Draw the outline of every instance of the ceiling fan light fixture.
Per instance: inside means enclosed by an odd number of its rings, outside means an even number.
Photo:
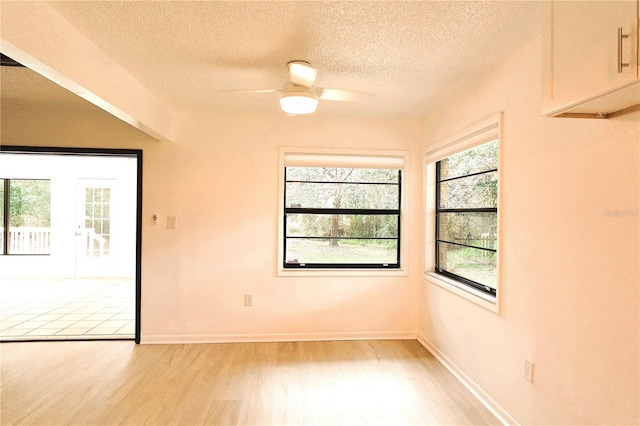
[[[280,99],[280,104],[282,111],[291,114],[300,115],[312,113],[316,111],[318,100],[317,96],[311,93],[303,91],[297,92],[286,92]]]

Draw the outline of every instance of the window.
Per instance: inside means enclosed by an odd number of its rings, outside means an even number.
[[[474,126],[461,134],[434,145],[427,155],[427,234],[427,266],[427,279],[462,296],[497,312],[499,281],[499,155],[501,115],[497,115]]]
[[[84,218],[85,224],[85,228],[83,232],[87,233],[88,240],[86,256],[91,257],[101,257],[110,255],[110,242],[111,232],[110,228],[111,216],[110,210],[111,206],[111,189],[108,187],[88,187],[84,189],[85,195],[84,201],[85,213]]]
[[[399,269],[401,264],[401,228],[402,158],[299,154],[285,154],[283,186],[283,211],[281,263],[282,269]]]
[[[497,271],[496,266],[497,238],[497,216],[498,150],[497,139],[474,148],[455,154],[436,163],[436,200],[435,271],[494,296],[496,292]]]
[[[36,179],[0,179],[0,212],[1,216],[0,230],[2,246],[0,250],[0,254],[50,254],[51,214],[51,181]]]

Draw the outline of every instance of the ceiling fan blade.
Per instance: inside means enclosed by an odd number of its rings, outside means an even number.
[[[375,94],[366,92],[347,90],[339,89],[321,88],[317,88],[317,94],[319,98],[324,100],[343,101],[370,101],[375,98]]]
[[[317,74],[317,70],[311,67],[309,63],[302,61],[293,61],[288,63],[289,77],[289,81],[295,85],[302,86],[310,88],[314,85]]]
[[[270,93],[281,92],[281,90],[279,89],[221,89],[217,92],[224,93]]]

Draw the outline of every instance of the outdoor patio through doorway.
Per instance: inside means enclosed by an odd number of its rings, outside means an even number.
[[[38,279],[4,278],[0,280],[0,341],[90,339],[133,339],[135,335],[135,312],[134,308],[135,278]]]

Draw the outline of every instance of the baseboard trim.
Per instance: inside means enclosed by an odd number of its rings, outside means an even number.
[[[435,356],[438,361],[448,369],[476,398],[480,402],[505,426],[519,426],[518,422],[477,384],[431,342],[425,337],[419,334],[416,339],[430,352]]]
[[[268,342],[311,341],[348,340],[393,340],[416,339],[416,331],[400,331],[398,332],[348,332],[326,333],[293,333],[271,334],[224,334],[202,335],[190,334],[146,335],[143,333],[141,337],[141,344],[195,344],[218,343],[235,343]]]

